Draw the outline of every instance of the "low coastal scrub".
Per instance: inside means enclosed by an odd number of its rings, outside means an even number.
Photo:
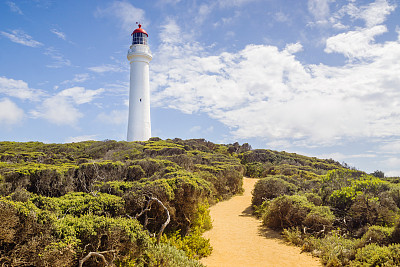
[[[237,157],[228,152],[228,146],[214,144],[203,139],[191,140],[163,140],[154,138],[146,142],[89,141],[69,144],[45,144],[38,142],[19,143],[15,142],[0,142],[0,262],[2,266],[105,266],[112,263],[117,266],[202,266],[197,260],[210,254],[212,249],[208,240],[201,237],[204,231],[211,228],[211,219],[209,213],[209,204],[228,198],[242,191],[242,179],[245,169]]]
[[[256,214],[262,217],[264,225],[282,231],[283,235],[287,241],[301,247],[303,251],[310,252],[315,256],[320,257],[323,264],[327,266],[399,266],[400,230],[399,210],[400,204],[398,200],[400,186],[396,183],[391,183],[391,179],[380,178],[360,171],[343,168],[328,170],[324,174],[320,174],[318,180],[308,183],[304,181],[299,181],[300,177],[296,175],[282,176],[269,174],[257,182],[254,189],[252,203]]]
[[[146,142],[89,141],[64,144],[46,144],[39,142],[0,142],[0,265],[5,266],[105,266],[111,264],[118,266],[202,266],[198,260],[209,255],[212,250],[209,240],[203,238],[202,233],[212,227],[208,206],[242,192],[242,175],[261,179],[255,185],[252,202],[255,212],[263,221],[265,225],[282,232],[288,241],[321,258],[321,262],[328,266],[399,266],[400,226],[399,218],[400,198],[399,178],[388,178],[380,171],[369,174],[343,166],[332,159],[323,160],[291,153],[260,149],[253,149],[247,144],[220,145],[201,139],[183,140],[153,138]]]

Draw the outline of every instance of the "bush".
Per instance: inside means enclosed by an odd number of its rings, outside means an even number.
[[[346,169],[339,169],[335,170],[328,171],[328,173],[323,177],[321,185],[320,194],[325,204],[328,200],[332,193],[336,190],[340,190],[345,187],[347,187],[351,185],[351,181],[361,176],[363,173],[359,171],[350,170]]]
[[[391,238],[392,242],[396,243],[400,243],[400,219],[396,224],[391,235]]]
[[[335,219],[335,217],[329,207],[325,206],[314,206],[311,210],[307,215],[303,222],[303,224],[307,227],[307,231],[310,232],[317,232],[326,233],[332,229],[332,226]]]
[[[99,192],[95,195],[79,192],[73,192],[58,198],[52,198],[40,196],[35,196],[31,198],[32,202],[39,208],[49,210],[56,213],[58,216],[62,217],[67,214],[71,214],[78,217],[82,215],[89,214],[111,216],[118,216],[124,214],[124,200],[120,197]]]
[[[304,221],[306,217],[313,207],[314,205],[307,200],[304,196],[295,195],[291,196],[284,195],[276,198],[271,201],[266,212],[263,217],[263,221],[265,225],[275,229],[292,228],[290,227],[302,226]]]
[[[92,251],[108,251],[113,250],[114,252],[106,256],[109,262],[114,257],[121,259],[128,259],[133,260],[141,257],[147,247],[151,242],[149,237],[137,220],[126,218],[113,218],[101,216],[89,215],[84,215],[78,218],[67,214],[64,218],[56,221],[55,225],[57,238],[62,241],[69,240],[77,240],[69,246],[75,245],[74,249],[78,258],[82,258]],[[96,266],[96,258],[92,258],[87,262]]]
[[[309,192],[304,194],[308,201],[312,203],[317,206],[321,206],[323,203],[322,199],[318,194],[314,193],[309,193]]]
[[[378,197],[371,197],[370,195],[360,194],[354,200],[348,212],[349,217],[351,222],[349,225],[349,227],[354,229],[362,227],[366,225],[379,225],[383,226],[388,225],[393,225],[396,217],[395,211],[389,209],[389,208],[382,205]]]
[[[189,259],[186,255],[184,251],[180,250],[173,246],[169,244],[163,243],[158,244],[160,245],[154,245],[149,248],[145,255],[145,262],[143,263],[129,265],[127,264],[121,264],[118,266],[137,266],[156,267],[160,266],[167,267],[204,267],[201,263],[193,259]]]
[[[265,225],[275,229],[280,229],[298,227],[306,227],[307,232],[318,232],[325,233],[331,229],[335,218],[329,207],[323,206],[315,206],[313,203],[309,202],[305,196],[295,195],[289,196],[285,195],[275,198],[274,200],[270,201],[266,208],[266,211],[263,216],[263,221]]]
[[[192,259],[200,259],[207,256],[211,255],[212,249],[209,239],[202,238],[202,232],[198,228],[193,231],[185,236],[181,236],[180,231],[175,231],[177,232],[167,235],[163,235],[161,240],[163,243],[167,243],[174,246],[179,249],[185,251],[187,256]]]
[[[271,177],[271,176],[259,180],[255,185],[253,192],[252,203],[253,206],[258,206],[262,204],[265,200],[269,200],[277,197],[283,195],[292,195],[299,189],[295,185],[277,177]]]
[[[145,177],[145,172],[140,165],[132,165],[128,167],[126,181],[134,181],[139,180],[144,177]]]
[[[291,227],[293,228],[285,229],[283,231],[283,236],[285,240],[297,246],[301,246],[303,245],[305,240],[302,231],[298,228],[300,227]]]
[[[391,243],[391,238],[394,228],[392,227],[386,227],[374,225],[369,227],[367,231],[362,237],[360,241],[359,247],[361,247],[372,243],[376,243],[378,245],[387,245]]]
[[[53,225],[55,218],[49,212],[38,210],[31,201],[23,202],[15,202],[5,198],[0,198],[0,263],[4,266],[21,266],[21,263],[27,263],[23,266],[43,266],[43,262],[47,259],[40,255],[45,252],[47,246],[56,240],[52,235]],[[59,256],[67,263],[70,259],[67,253]],[[62,252],[61,249],[58,253]]]
[[[336,267],[343,266],[348,266],[355,256],[356,252],[356,240],[352,239],[346,238],[340,235],[335,231],[334,231],[323,238],[318,238],[312,237],[306,238],[302,247],[303,251],[312,252],[313,255],[321,258],[322,263],[326,266]]]
[[[357,252],[355,256],[355,260],[351,264],[351,266],[388,266],[386,267],[393,266],[400,266],[400,244],[395,244],[384,247],[380,246],[376,244],[370,244],[366,246],[357,250]]]

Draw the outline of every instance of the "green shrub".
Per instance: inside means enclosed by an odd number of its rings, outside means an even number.
[[[307,232],[319,232],[326,233],[332,229],[333,223],[335,219],[335,217],[329,207],[325,206],[314,206],[311,210],[307,215],[303,222],[303,223],[307,228]]]
[[[305,230],[309,232],[316,232],[327,233],[332,227],[335,218],[329,207],[323,206],[315,206],[313,203],[309,202],[305,196],[295,195],[289,196],[285,195],[276,198],[268,203],[263,216],[263,222],[265,225],[275,229],[280,229],[298,227],[306,227]]]
[[[90,215],[91,214],[78,217],[67,215],[63,218],[55,222],[56,236],[60,241],[70,240],[74,240],[76,254],[79,258],[83,258],[91,251],[107,251],[112,250],[115,252],[107,256],[108,260],[113,257],[117,257],[121,260],[128,259],[133,260],[141,257],[145,250],[151,242],[149,237],[137,220],[122,217],[118,218],[111,218],[109,217]],[[87,263],[91,262],[95,263],[97,259],[92,259]]]
[[[299,228],[300,227],[291,227],[293,228],[284,229],[283,232],[283,236],[285,240],[297,246],[301,246],[304,244],[305,240],[305,239],[302,232]]]
[[[255,185],[253,192],[252,203],[253,206],[257,206],[261,205],[264,201],[272,199],[282,195],[292,195],[299,189],[295,185],[277,177],[270,176],[265,178],[260,179]]]
[[[307,200],[306,197],[297,195],[289,196],[285,195],[276,198],[270,202],[267,210],[263,217],[263,221],[265,225],[275,229],[292,228],[290,227],[302,226],[304,220],[309,212],[310,212],[314,205]]]
[[[192,228],[196,229],[200,229],[202,231],[206,231],[211,229],[212,227],[212,222],[210,214],[209,205],[207,200],[206,200],[202,203],[198,203],[196,214],[192,224]]]
[[[395,244],[384,247],[380,246],[376,244],[370,244],[366,246],[357,250],[355,257],[355,261],[351,262],[351,266],[387,266],[387,267],[391,266],[395,267],[396,266],[400,266],[400,244]]]
[[[61,217],[67,214],[71,214],[78,217],[85,214],[103,215],[112,216],[118,216],[124,214],[124,200],[120,197],[99,192],[95,195],[79,192],[73,192],[58,198],[52,198],[40,196],[35,196],[31,198],[32,202],[39,208],[49,210],[56,213],[57,215]]]
[[[139,180],[144,177],[145,177],[145,172],[141,166],[139,165],[132,165],[128,167],[126,181],[135,181]]]
[[[382,205],[379,198],[364,194],[359,194],[354,200],[348,212],[348,215],[351,221],[348,227],[355,228],[353,229],[362,227],[366,225],[373,225],[390,226],[394,224],[396,217],[397,206],[395,211],[391,210],[387,207]]]
[[[314,193],[312,193],[308,192],[304,194],[309,202],[310,202],[317,206],[321,206],[323,203],[322,199],[318,194]]]
[[[341,236],[338,232],[334,231],[328,235],[323,238],[316,238],[312,236],[307,238],[304,242],[303,247],[302,246],[303,251],[312,252],[313,255],[321,258],[322,263],[326,266],[348,266],[355,256],[356,252],[356,240],[348,238]]]
[[[347,187],[351,185],[351,181],[355,178],[360,177],[363,173],[359,171],[350,170],[346,169],[339,169],[335,170],[332,170],[328,171],[326,175],[322,178],[321,185],[320,194],[325,204],[327,202],[332,193],[336,190],[340,190],[345,187]]]
[[[41,254],[45,252],[46,247],[56,239],[52,236],[53,224],[56,220],[55,216],[46,211],[42,211],[36,207],[31,201],[23,202],[15,202],[6,198],[0,198],[0,261],[3,266],[21,266],[22,262],[27,264],[24,266],[43,266],[43,259]],[[66,258],[64,258],[66,262],[70,261]]]
[[[175,232],[167,235],[163,235],[161,241],[168,244],[172,245],[181,250],[185,251],[187,256],[192,259],[200,259],[207,256],[211,255],[212,249],[209,239],[202,238],[202,232],[198,228],[193,231],[185,236],[181,236],[180,231]]]
[[[249,177],[256,178],[262,177],[265,172],[269,169],[267,164],[264,164],[260,162],[254,162],[246,164],[246,171],[245,175]]]
[[[121,264],[118,266],[137,266],[156,267],[160,266],[167,267],[201,267],[205,266],[198,261],[187,257],[184,251],[180,250],[173,246],[169,244],[163,243],[158,244],[160,245],[154,245],[149,248],[145,255],[144,261],[137,264],[130,265],[126,264]]]
[[[367,231],[362,237],[360,241],[359,248],[368,244],[375,243],[378,245],[387,245],[391,243],[391,238],[394,228],[392,227],[386,227],[374,225],[369,227]]]
[[[400,220],[398,220],[395,226],[391,235],[391,238],[392,242],[396,243],[400,243]]]

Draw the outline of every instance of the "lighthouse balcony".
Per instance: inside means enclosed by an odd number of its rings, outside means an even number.
[[[138,44],[134,45],[131,45],[130,50],[129,48],[127,57],[129,61],[133,60],[133,58],[141,57],[142,58],[146,58],[146,62],[148,60],[149,62],[152,58],[152,55],[150,49],[147,45],[143,45]]]
[[[131,45],[128,53],[136,53],[151,54],[150,48],[146,45],[140,44],[134,44],[136,45]]]

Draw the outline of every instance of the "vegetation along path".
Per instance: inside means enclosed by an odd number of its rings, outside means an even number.
[[[264,228],[259,220],[251,215],[251,192],[257,180],[245,177],[243,183],[244,195],[236,196],[227,201],[221,202],[210,208],[211,217],[213,220],[213,228],[204,234],[204,237],[209,238],[213,249],[212,255],[202,259],[202,263],[210,267],[237,266],[245,267],[250,266],[272,266],[290,266],[303,267],[321,266],[317,258],[314,258],[308,254],[304,253],[300,253],[300,248],[288,245],[282,239],[279,234],[269,229]]]

